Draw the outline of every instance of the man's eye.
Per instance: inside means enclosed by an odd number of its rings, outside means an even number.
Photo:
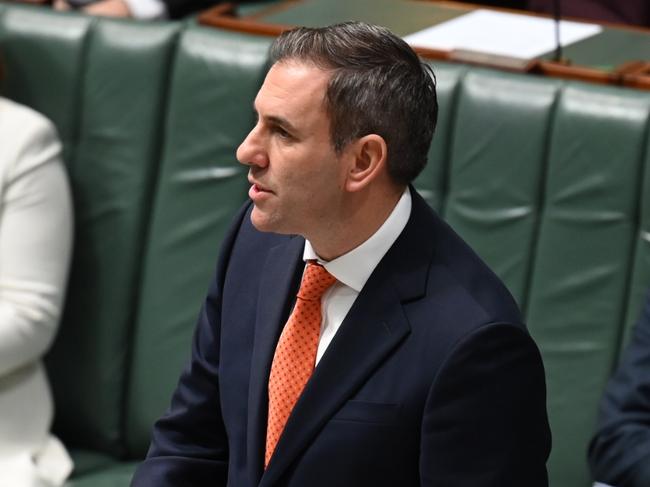
[[[275,127],[275,132],[282,138],[287,138],[285,139],[291,138],[291,134],[290,134],[285,130],[281,127]]]

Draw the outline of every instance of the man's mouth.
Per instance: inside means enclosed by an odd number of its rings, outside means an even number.
[[[271,191],[264,187],[256,183],[255,182],[252,186],[254,192],[271,192]]]
[[[266,187],[259,184],[251,181],[251,186],[249,192],[249,196],[254,202],[259,201],[266,198],[264,197],[273,193],[272,191]]]
[[[259,192],[272,192],[270,189],[256,181],[252,179],[249,179],[249,183],[251,184],[251,191],[256,193]]]

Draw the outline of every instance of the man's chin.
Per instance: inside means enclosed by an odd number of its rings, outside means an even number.
[[[256,229],[261,232],[284,233],[280,230],[280,226],[278,223],[277,218],[273,215],[263,211],[257,206],[255,204],[251,213],[251,222]]]

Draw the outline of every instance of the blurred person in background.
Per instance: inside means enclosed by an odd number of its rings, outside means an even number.
[[[77,9],[91,15],[115,17],[131,17],[145,20],[164,19],[179,19],[191,14],[207,9],[221,2],[217,0],[97,0],[54,0],[53,7],[58,10],[64,10]]]
[[[49,6],[50,4],[54,9],[63,11],[72,10],[77,10],[90,15],[129,18],[134,18],[144,20],[169,19],[181,19],[185,17],[202,11],[224,2],[224,0],[14,0],[21,3]],[[242,1],[233,3],[245,3],[246,0]]]
[[[19,3],[48,6],[61,11],[76,10],[91,15],[141,19],[139,20],[180,19],[195,14],[224,2],[224,0],[13,0]],[[241,0],[237,2],[229,3],[246,3],[247,0]]]
[[[53,412],[53,404],[45,370],[41,360],[54,338],[60,317],[71,254],[73,219],[70,192],[61,156],[61,145],[53,125],[39,113],[0,96],[0,487],[53,487],[62,485],[72,469],[72,463],[62,444],[49,433]]]

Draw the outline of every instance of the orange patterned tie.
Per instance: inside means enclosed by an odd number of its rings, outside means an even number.
[[[275,351],[270,373],[268,389],[269,399],[265,460],[265,469],[268,464],[291,412],[314,369],[321,323],[321,298],[324,293],[336,280],[323,266],[309,261],[305,270],[294,308],[284,328]]]

